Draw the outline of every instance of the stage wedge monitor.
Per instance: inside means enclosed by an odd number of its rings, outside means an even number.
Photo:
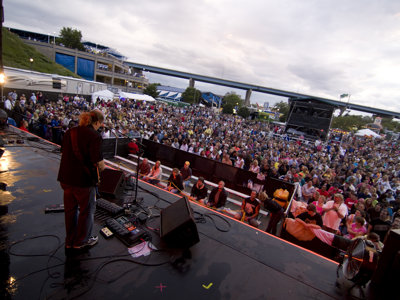
[[[122,186],[123,184],[124,174],[122,171],[118,170],[109,169],[105,169],[104,171],[100,173],[100,183],[98,189],[99,193],[104,197],[107,197],[116,198],[117,194]]]
[[[177,201],[164,209],[161,212],[160,236],[167,245],[174,248],[188,248],[199,242],[199,237],[196,224],[195,223],[189,202],[184,196]]]

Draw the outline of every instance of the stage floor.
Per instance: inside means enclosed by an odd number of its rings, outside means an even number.
[[[153,230],[145,228],[152,243],[158,250],[134,259],[128,252],[128,248],[116,236],[106,240],[99,232],[108,216],[96,214],[93,233],[99,235],[99,244],[88,251],[74,256],[64,256],[64,213],[43,213],[47,205],[62,203],[62,190],[56,180],[60,158],[59,148],[43,141],[28,141],[27,136],[14,129],[0,130],[0,136],[7,141],[13,140],[14,144],[6,144],[4,154],[0,161],[0,182],[7,184],[6,191],[0,191],[0,221],[1,293],[3,298],[18,299],[335,299],[352,298],[347,294],[347,288],[352,284],[340,279],[340,287],[336,285],[336,275],[337,263],[194,203],[190,203],[196,219],[200,242],[185,251],[166,247]],[[177,196],[140,181],[137,197],[142,198],[136,212],[144,211],[154,216],[147,221],[147,227],[159,228],[159,211],[178,200]],[[117,200],[120,204],[132,201],[133,190],[123,190]],[[355,288],[352,293],[359,298],[359,292]],[[22,140],[25,144],[16,144],[16,140]]]

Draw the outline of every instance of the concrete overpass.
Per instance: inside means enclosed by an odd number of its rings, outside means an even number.
[[[348,103],[326,98],[317,97],[310,95],[275,89],[252,84],[245,83],[212,77],[180,71],[153,66],[131,62],[125,62],[126,65],[149,72],[170,76],[187,79],[189,80],[189,86],[194,87],[195,81],[198,81],[213,84],[229,87],[246,90],[245,104],[250,104],[250,99],[252,91],[263,93],[279,96],[290,98],[301,98],[305,99],[310,98],[320,101],[324,103],[333,105],[343,111],[346,109],[350,109],[373,114],[384,117],[392,117],[400,119],[400,113],[356,104]]]

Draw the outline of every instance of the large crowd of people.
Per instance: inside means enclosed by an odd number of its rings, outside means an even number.
[[[96,109],[100,110],[105,116],[105,127],[102,133],[103,138],[124,137],[142,137],[256,173],[259,178],[278,178],[292,183],[298,186],[294,200],[315,206],[315,213],[321,215],[324,229],[351,238],[371,232],[377,233],[382,241],[390,228],[399,225],[395,218],[400,217],[400,152],[398,141],[357,137],[351,134],[342,137],[340,141],[323,142],[318,140],[314,142],[289,138],[282,133],[282,127],[257,120],[246,120],[238,116],[223,114],[212,108],[196,106],[177,107],[158,102],[150,102],[116,99],[107,102],[100,99],[89,101],[78,95],[74,97],[60,96],[56,99],[47,100],[41,93],[33,93],[28,96],[11,91],[3,105],[17,127],[32,132],[59,145],[67,129],[76,125],[81,112]],[[248,206],[245,202],[242,213],[237,217],[254,220],[254,216],[245,210]],[[159,180],[156,169],[146,180]],[[272,207],[268,196],[263,198],[266,207]],[[198,188],[202,187],[202,182],[198,182]],[[261,192],[254,183],[254,189]],[[277,213],[283,214],[278,208]],[[314,208],[309,207],[313,213]],[[256,222],[250,222],[255,226]]]

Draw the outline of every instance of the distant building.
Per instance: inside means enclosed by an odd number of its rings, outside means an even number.
[[[146,79],[141,70],[130,67],[126,64],[126,58],[113,49],[105,46],[87,42],[83,42],[86,51],[80,51],[75,49],[71,49],[54,43],[56,37],[49,35],[27,31],[12,28],[8,28],[8,30],[18,35],[27,44],[33,46],[36,50],[55,62],[61,65],[85,79],[107,84],[107,88],[115,92],[120,91],[142,93],[149,83],[147,77]]]

